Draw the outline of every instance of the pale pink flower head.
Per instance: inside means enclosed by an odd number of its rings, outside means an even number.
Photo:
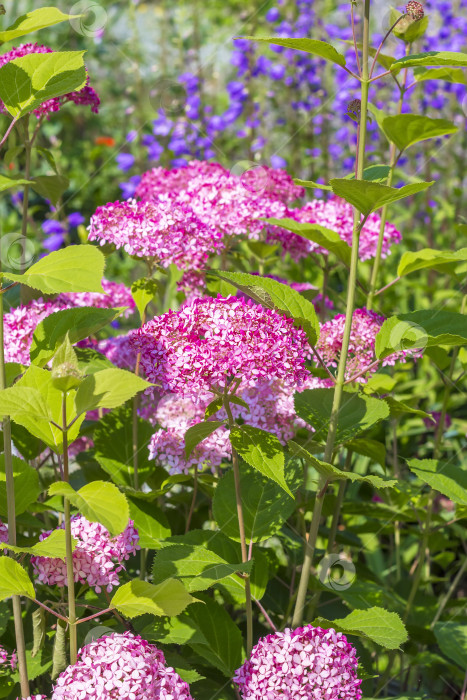
[[[221,235],[215,227],[199,218],[189,202],[183,202],[162,194],[159,199],[152,201],[137,201],[133,198],[123,202],[109,203],[98,208],[91,218],[89,229],[89,241],[97,240],[102,245],[109,243],[123,249],[130,255],[153,260],[162,267],[166,268],[173,264],[181,268],[203,268],[208,258],[222,247]]]
[[[375,356],[375,339],[385,319],[384,317],[364,308],[354,310],[346,366],[346,378],[348,379],[359,373],[358,381],[362,383],[366,382],[369,375],[377,371],[378,367]],[[316,346],[327,367],[337,367],[342,347],[345,322],[345,314],[338,314],[331,320],[325,323],[321,327],[319,339]],[[382,360],[381,366],[393,366],[398,361],[403,361],[407,358],[419,358],[424,352],[420,350],[399,350]]]
[[[46,301],[38,299],[9,310],[4,317],[5,357],[5,362],[15,362],[26,365],[30,365],[30,348],[34,332],[38,324],[45,318],[51,314],[63,308],[63,304],[60,304],[55,301]]]
[[[78,542],[73,554],[74,581],[92,586],[98,594],[103,588],[110,592],[119,584],[118,574],[125,568],[123,562],[127,560],[139,550],[139,536],[131,519],[123,532],[113,538],[106,528],[99,523],[91,522],[81,516],[73,516],[71,520],[71,534]],[[32,556],[31,561],[35,575],[41,583],[63,587],[67,585],[67,572],[65,562],[57,558],[40,557]],[[53,531],[48,531],[41,534],[39,540],[45,540]],[[59,529],[65,529],[63,525]]]
[[[156,646],[149,643],[138,636],[126,632],[122,634],[115,633],[92,642],[79,650],[77,663],[70,666],[60,674],[53,689],[52,700],[128,700],[192,700],[188,684],[180,678],[174,669],[166,665],[164,654]]]
[[[47,100],[33,111],[37,118],[44,116],[48,117],[51,113],[59,111],[62,105],[67,102],[71,102],[78,104],[89,105],[92,112],[97,113],[100,102],[98,95],[95,91],[89,84],[89,77],[87,77],[86,85],[80,90],[72,92],[65,95]],[[27,43],[14,48],[0,56],[0,67],[15,59],[31,54],[36,54],[53,53],[53,50],[49,47],[35,43]],[[0,111],[5,112],[4,104],[0,101]]]
[[[170,392],[193,397],[197,401],[212,399],[211,388],[223,389],[235,379],[239,382],[239,392],[264,379],[278,379],[287,384],[297,384],[306,379],[308,373],[305,367],[305,358],[309,350],[306,334],[302,329],[294,327],[293,320],[248,301],[234,297],[197,299],[177,312],[170,311],[150,321],[132,334],[131,343],[136,352],[141,352],[141,364],[148,379],[158,385],[164,393]]]
[[[219,164],[205,161],[192,160],[185,167],[175,168],[168,170],[162,167],[156,167],[142,174],[141,180],[136,189],[135,196],[142,199],[151,200],[157,199],[161,195],[169,194],[173,196],[189,188],[194,180],[198,183],[209,183],[217,180],[218,176],[223,176],[228,177],[229,171]]]
[[[234,681],[239,689],[242,700],[295,700],[300,697],[309,700],[360,700],[362,696],[361,681],[357,676],[358,661],[355,648],[350,644],[342,633],[308,625],[294,630],[288,629],[263,637],[253,649],[249,659],[235,672]]]
[[[17,698],[17,700],[48,700],[46,696],[41,694],[36,694],[38,695],[33,695],[29,696],[26,698],[20,698],[22,699]]]
[[[104,279],[102,281],[103,293],[97,292],[61,293],[57,296],[56,302],[67,307],[85,307],[83,306],[102,308],[116,308],[127,307],[123,317],[128,317],[135,310],[135,303],[130,290],[124,284]]]

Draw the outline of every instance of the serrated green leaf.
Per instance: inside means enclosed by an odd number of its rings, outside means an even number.
[[[22,275],[5,272],[3,276],[10,280],[15,281],[38,290],[46,294],[51,294],[67,292],[103,292],[101,281],[103,275],[105,260],[104,256],[96,247],[89,245],[78,245],[68,247],[51,253],[38,261]]]
[[[367,438],[362,439],[360,438],[356,438],[346,443],[346,448],[356,453],[370,458],[374,462],[380,464],[384,469],[386,462],[386,449],[383,443]]]
[[[220,272],[212,270],[211,273],[231,283],[254,300],[267,308],[274,309],[295,320],[298,325],[302,326],[308,337],[311,344],[315,344],[319,336],[319,322],[313,304],[299,293],[288,286],[272,279],[239,272]]]
[[[431,414],[416,408],[409,406],[407,403],[396,400],[393,396],[386,396],[383,400],[387,403],[389,407],[391,417],[398,417],[405,414],[417,415],[421,418],[426,419],[433,419]]]
[[[27,13],[21,16],[11,25],[7,29],[0,32],[0,42],[5,43],[16,39],[27,34],[37,31],[47,27],[52,26],[75,17],[75,15],[70,15],[62,13],[57,7],[42,7]]]
[[[452,620],[435,623],[433,630],[440,648],[443,653],[450,659],[456,663],[464,673],[467,666],[467,629],[465,624]]]
[[[452,83],[467,85],[467,74],[460,68],[447,68],[447,67],[431,69],[427,69],[423,67],[414,68],[414,77],[417,82],[422,82],[428,80],[441,80]]]
[[[407,631],[402,621],[397,613],[391,612],[379,607],[372,607],[365,610],[353,610],[349,615],[344,618],[338,619],[331,621],[319,618],[311,624],[329,629],[330,628],[347,633],[363,636],[386,649],[398,649],[400,645],[407,641],[408,637]]]
[[[384,119],[382,123],[382,128],[388,140],[396,145],[399,151],[403,151],[412,145],[422,141],[456,133],[459,129],[451,122],[444,119],[432,119],[424,115],[410,114],[405,113],[400,115],[389,116]]]
[[[444,272],[454,271],[457,264],[463,262],[467,262],[467,247],[456,251],[443,251],[427,248],[414,252],[408,251],[403,254],[398,266],[397,275],[401,277],[415,271],[423,269],[438,269]]]
[[[177,616],[189,605],[195,600],[186,590],[181,582],[176,579],[168,579],[157,585],[135,579],[118,588],[112,598],[110,606],[119,610],[125,617],[133,618],[147,613],[159,616]]]
[[[323,183],[319,183],[314,181],[308,181],[297,178],[294,178],[294,183],[299,186],[306,188],[313,189],[320,189],[326,191],[332,191],[332,187]]]
[[[407,463],[411,471],[422,481],[430,485],[431,487],[459,505],[467,506],[467,471],[460,466],[454,464],[433,459],[426,459],[422,460],[414,459],[410,459]]]
[[[139,544],[142,549],[159,549],[161,540],[171,535],[169,523],[163,511],[152,503],[148,503],[134,498],[129,498],[129,513],[139,534]]]
[[[361,213],[366,216],[384,206],[408,197],[425,190],[434,184],[434,181],[409,184],[399,188],[394,188],[374,182],[362,180],[332,179],[330,182],[334,194],[344,199],[355,207]]]
[[[283,447],[275,434],[247,425],[233,427],[230,432],[230,441],[233,447],[249,465],[258,471],[266,477],[276,482],[288,495],[293,496],[285,479],[284,469],[285,464]]]
[[[150,383],[133,373],[122,369],[114,368],[99,371],[86,377],[79,386],[75,398],[76,410],[78,414],[99,408],[113,409],[119,407],[138,393],[152,386]]]
[[[185,457],[188,458],[197,445],[214,432],[219,427],[224,424],[224,421],[205,421],[190,427],[186,432],[184,437],[185,449]]]
[[[125,497],[113,483],[100,481],[92,481],[76,492],[71,485],[65,482],[54,482],[49,488],[49,496],[59,495],[68,499],[72,505],[76,507],[83,516],[92,522],[98,522],[108,529],[112,535],[118,535],[126,528],[129,518],[129,507]]]
[[[0,600],[4,600],[14,595],[24,596],[33,599],[35,598],[35,593],[33,585],[27,573],[21,565],[13,559],[7,556],[0,556]]]
[[[25,512],[32,503],[36,502],[41,490],[39,484],[39,480],[37,471],[20,458],[13,456],[12,461],[14,483],[15,495],[15,511],[17,515]],[[5,455],[0,453],[0,516],[8,516],[6,481],[5,470]]]
[[[30,112],[47,100],[79,90],[86,85],[86,72],[83,60],[84,51],[72,51],[70,52],[32,53],[13,60],[3,65],[0,69],[0,98],[3,102],[7,110],[14,118],[18,118]]]
[[[338,233],[332,230],[318,224],[310,224],[298,222],[289,218],[279,219],[273,218],[269,218],[264,220],[272,225],[281,227],[317,244],[332,253],[347,266],[350,266],[351,250],[349,245],[340,237]]]
[[[61,529],[52,531],[50,535],[46,538],[29,547],[22,547],[5,544],[0,544],[0,548],[8,549],[20,554],[26,554],[50,558],[58,558],[65,562],[66,554],[66,548],[65,531]],[[72,552],[76,548],[77,540],[72,537]]]
[[[219,398],[218,398],[210,402],[206,408],[205,413],[205,418],[206,420],[216,413],[222,408],[223,404],[223,400]]]
[[[390,69],[393,72],[398,72],[403,69],[413,67],[421,67],[419,66],[429,67],[448,66],[453,67],[460,66],[467,67],[467,54],[458,52],[438,51],[429,52],[405,56],[395,60]]]
[[[344,55],[339,53],[332,45],[327,42],[305,38],[295,38],[291,39],[276,37],[262,37],[244,36],[242,39],[275,45],[290,49],[299,50],[314,55],[341,66],[342,67],[346,65],[346,60]]]

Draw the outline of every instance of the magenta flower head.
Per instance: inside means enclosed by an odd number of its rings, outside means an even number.
[[[81,90],[69,93],[63,96],[50,99],[42,103],[40,106],[33,110],[37,118],[44,116],[49,116],[52,112],[57,112],[64,103],[69,102],[91,106],[91,111],[97,114],[100,100],[95,90],[89,84],[89,78],[88,76],[86,84]],[[53,53],[52,49],[46,46],[32,43],[27,43],[14,48],[0,56],[0,67],[15,59],[31,54],[38,53],[42,54],[47,53]],[[3,105],[0,101],[0,111],[5,111]]]
[[[172,263],[181,268],[202,268],[210,255],[216,252],[221,246],[221,236],[214,227],[201,221],[193,211],[189,203],[180,202],[164,195],[157,201],[146,201],[138,202],[133,199],[123,202],[110,203],[98,208],[91,218],[89,229],[89,240],[97,240],[102,245],[110,243],[134,256],[153,259],[159,265],[166,268]]]
[[[135,310],[135,303],[130,290],[124,284],[104,279],[102,281],[103,293],[95,292],[62,293],[57,296],[56,302],[68,307],[78,307],[87,306],[101,308],[113,308],[126,307],[127,309],[124,314],[126,318]]]
[[[361,681],[357,676],[358,661],[355,648],[350,644],[342,633],[308,625],[294,630],[289,629],[263,637],[253,649],[250,658],[235,672],[234,681],[238,687],[243,700],[275,700],[280,697],[286,700],[301,698],[308,700],[360,700],[362,693],[360,689]]]
[[[235,379],[238,383],[238,392],[252,386],[262,379],[279,379],[288,384],[298,384],[307,378],[308,372],[305,367],[305,358],[309,350],[306,334],[302,329],[294,327],[293,320],[248,301],[234,297],[207,298],[197,299],[177,312],[171,311],[153,319],[135,332],[130,341],[136,351],[142,353],[141,364],[149,380],[158,385],[164,393],[170,392],[193,397],[195,401],[213,399],[211,389],[222,390]]]
[[[77,664],[69,666],[57,679],[52,695],[52,700],[113,700],[117,698],[128,700],[192,700],[188,684],[182,680],[173,668],[167,666],[162,651],[138,636],[127,632],[122,634],[113,634],[94,641],[80,649]]]
[[[410,0],[406,6],[405,13],[415,20],[421,20],[424,16],[424,10],[423,5],[419,2],[415,0]]]
[[[0,519],[0,543],[8,543],[8,528]]]
[[[107,529],[99,523],[91,522],[80,516],[74,516],[71,520],[71,534],[77,541],[77,546],[73,553],[74,582],[86,583],[98,593],[104,588],[109,592],[119,584],[118,573],[124,569],[123,562],[127,560],[139,550],[139,536],[131,519],[124,531],[117,536],[111,537]],[[65,562],[57,558],[40,557],[32,556],[31,561],[35,575],[41,583],[63,587],[67,585],[67,574]],[[44,540],[53,532],[48,530],[40,535],[40,541]],[[65,528],[63,523],[60,529]]]

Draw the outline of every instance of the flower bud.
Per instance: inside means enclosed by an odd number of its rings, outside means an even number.
[[[5,8],[3,4],[0,4],[0,15],[5,15],[6,13],[6,12]]]
[[[84,378],[84,375],[79,371],[75,365],[70,362],[64,362],[52,368],[51,374],[53,386],[57,389],[63,392],[66,392],[74,388],[78,387]]]
[[[361,112],[361,99],[354,99],[347,105],[347,115],[351,117],[355,122],[360,122]]]
[[[424,16],[424,9],[421,3],[416,0],[410,0],[406,6],[405,11],[406,15],[410,16],[413,20],[421,20]]]

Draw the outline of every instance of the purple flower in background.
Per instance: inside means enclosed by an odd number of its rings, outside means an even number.
[[[43,243],[44,247],[51,252],[59,249],[65,241],[66,229],[62,223],[54,219],[48,219],[42,223],[41,227],[46,237]]]
[[[165,117],[166,116],[162,116],[157,119],[153,121],[153,134],[156,136],[165,136],[169,135],[171,131],[173,126],[173,122]]]
[[[280,18],[280,13],[278,9],[276,8],[272,8],[267,11],[265,18],[269,22],[277,22]]]
[[[116,156],[116,161],[119,168],[122,172],[126,172],[132,168],[135,162],[135,158],[132,154],[128,153],[121,153]]]
[[[127,134],[126,139],[126,141],[129,143],[133,142],[137,137],[138,136],[138,132],[136,130],[132,130]]]
[[[140,183],[141,177],[140,175],[133,175],[127,182],[123,182],[119,184],[120,190],[121,188],[123,198],[126,199],[132,198],[134,194],[139,183]]]
[[[276,154],[275,154],[270,157],[271,166],[275,169],[286,168],[287,164],[286,160],[280,156]]]
[[[149,160],[154,161],[158,161],[160,157],[164,150],[163,146],[156,142],[154,142],[149,146],[148,151],[148,156]]]
[[[81,213],[77,212],[72,212],[68,217],[68,222],[70,227],[77,227],[80,225],[84,224],[85,220]]]

